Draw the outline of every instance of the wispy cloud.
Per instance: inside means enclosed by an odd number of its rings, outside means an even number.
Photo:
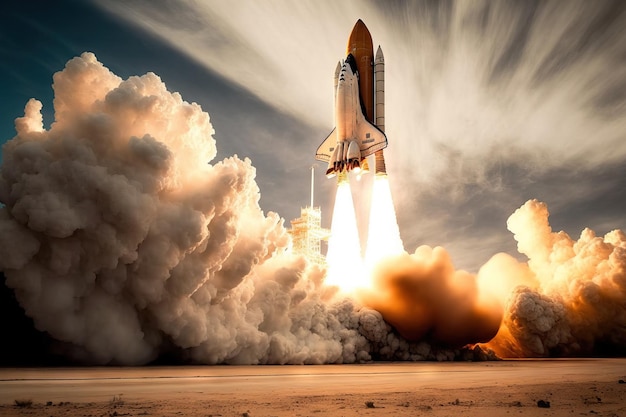
[[[286,1],[262,2],[244,1],[180,2],[156,1],[99,1],[100,7],[151,32],[230,81],[238,84],[275,108],[317,129],[329,128],[333,122],[332,74],[336,61],[345,55],[345,44],[352,25],[360,17],[369,26],[375,45],[383,45],[386,61],[386,127],[391,146],[386,151],[394,194],[402,203],[398,210],[401,220],[420,206],[401,196],[408,189],[425,191],[448,203],[471,202],[462,209],[479,211],[484,206],[471,199],[474,194],[500,201],[502,219],[525,198],[546,194],[546,189],[569,189],[567,176],[557,177],[561,184],[549,180],[555,172],[596,173],[617,165],[626,158],[626,87],[626,71],[621,61],[626,53],[626,41],[621,34],[626,20],[625,6],[619,3],[555,1],[538,3],[492,2],[338,2]],[[591,199],[601,198],[593,186],[551,195],[548,203],[553,207],[582,204]],[[317,146],[315,138],[302,138],[286,148],[277,150],[278,155],[309,152]],[[503,179],[512,166],[519,177],[515,184]],[[618,180],[619,173],[604,179],[606,189],[616,189],[611,183]],[[409,224],[401,225],[401,230],[409,230]]]

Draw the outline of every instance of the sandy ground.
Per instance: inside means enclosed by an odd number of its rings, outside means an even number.
[[[308,366],[110,368],[34,369],[0,369],[0,416],[246,416],[250,417],[263,416],[504,416],[626,416],[626,382],[626,359],[595,359],[591,360],[533,360],[472,363],[433,363]],[[538,401],[543,401],[548,408],[538,406]]]

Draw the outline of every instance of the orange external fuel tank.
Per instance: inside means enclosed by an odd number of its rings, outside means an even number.
[[[365,110],[365,115],[368,121],[375,124],[374,115],[374,63],[373,44],[371,34],[361,19],[359,19],[354,26],[349,38],[347,46],[347,54],[352,54],[356,62],[359,75],[359,87],[362,104]]]

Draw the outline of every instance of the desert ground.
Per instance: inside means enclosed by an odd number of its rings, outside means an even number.
[[[248,416],[454,416],[626,416],[626,359],[566,359],[562,360],[511,360],[492,362],[458,363],[379,363],[359,365],[293,366],[206,366],[188,367],[0,369],[0,416]]]

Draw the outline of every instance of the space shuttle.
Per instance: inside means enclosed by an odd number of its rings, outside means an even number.
[[[384,57],[379,46],[374,60],[371,34],[360,18],[355,25],[349,38],[346,58],[338,63],[335,72],[334,86],[335,92],[335,128],[316,150],[316,159],[328,163],[326,177],[331,178],[339,174],[340,178],[351,171],[359,173],[369,172],[368,156],[374,154],[376,158],[375,175],[386,175],[383,150],[387,145],[387,138],[384,132]]]

